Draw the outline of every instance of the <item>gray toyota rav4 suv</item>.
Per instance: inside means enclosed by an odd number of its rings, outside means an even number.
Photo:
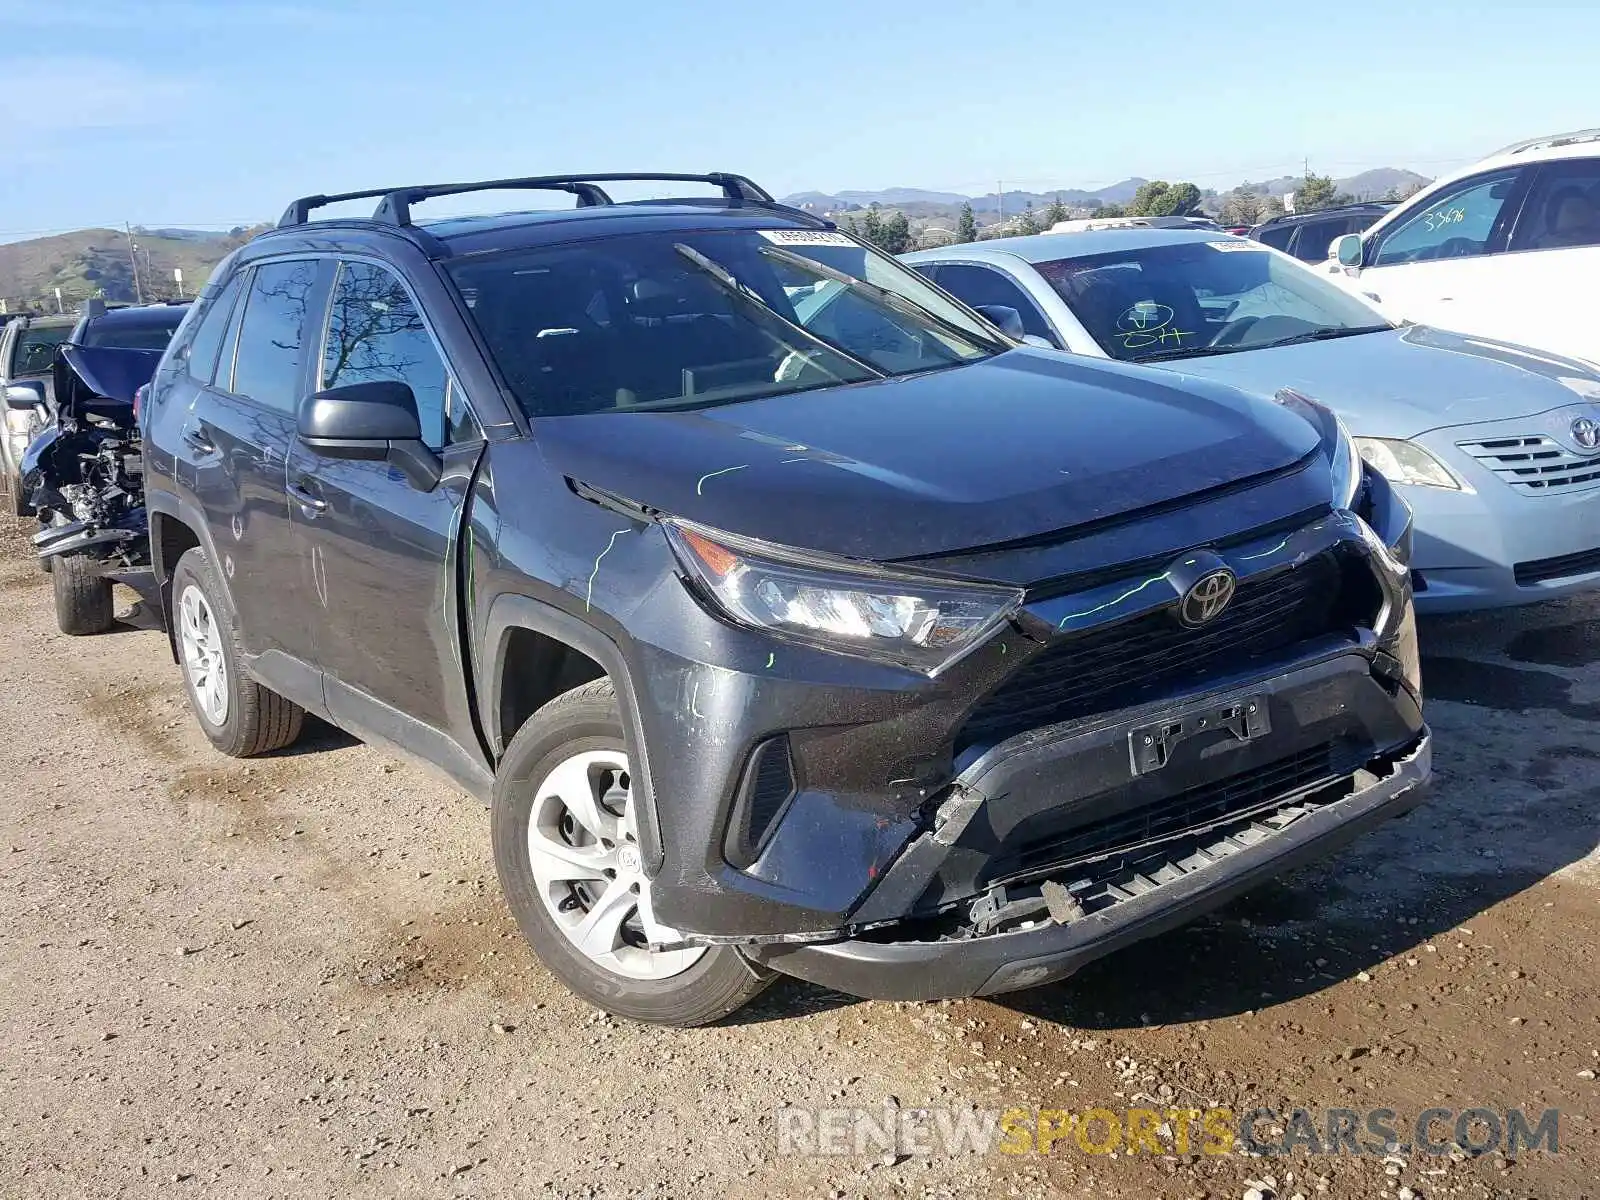
[[[1203,382],[1034,349],[829,222],[780,204],[740,175],[537,177],[308,198],[220,266],[162,362],[142,410],[153,560],[195,716],[223,753],[256,755],[293,742],[305,711],[430,762],[492,807],[493,852],[508,904],[543,962],[582,997],[629,1018],[696,1025],[733,1012],[780,971],[868,997],[932,998],[1004,992],[1064,977],[1086,961],[1178,923],[1415,805],[1430,767],[1408,573],[1409,513],[1322,406],[1287,391],[1271,402]],[[575,208],[419,222],[412,210],[432,198],[494,189],[570,193]],[[606,187],[645,178],[711,195],[619,204]],[[325,204],[377,199],[370,219],[311,219]]]

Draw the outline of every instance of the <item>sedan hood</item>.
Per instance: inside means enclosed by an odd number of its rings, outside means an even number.
[[[1600,401],[1600,372],[1577,361],[1545,352],[1422,326],[1411,326],[1400,330],[1152,364],[1190,379],[1218,380],[1266,396],[1288,386],[1320,401],[1339,413],[1355,435],[1408,438],[1436,428],[1525,416],[1569,405],[1578,400]]]
[[[1163,373],[1022,349],[976,364],[924,374],[678,412],[616,412],[538,419],[533,433],[551,466],[569,478],[671,514],[780,544],[879,561],[937,555],[1068,530],[1290,467],[1316,450],[1319,438],[1310,425],[1286,409],[1209,382],[1175,380]]]

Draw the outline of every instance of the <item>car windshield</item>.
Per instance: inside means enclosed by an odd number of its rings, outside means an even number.
[[[1012,344],[894,260],[841,233],[817,230],[739,230],[632,234],[462,259],[448,269],[508,385],[529,416],[695,407],[910,374],[973,362],[1010,348]]]
[[[98,348],[164,350],[177,327],[181,322],[186,310],[175,306],[169,310],[151,318],[137,322],[103,320],[91,323],[82,341],[85,346]]]
[[[1171,243],[1033,264],[1109,356],[1127,362],[1259,349],[1299,341],[1346,336],[1392,328],[1375,310],[1281,254],[1241,239]]]
[[[15,377],[47,374],[51,370],[57,346],[64,342],[72,330],[68,324],[54,326],[31,327],[21,332],[16,342],[9,374]]]

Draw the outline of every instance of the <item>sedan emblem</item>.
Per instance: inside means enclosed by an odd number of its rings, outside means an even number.
[[[1600,449],[1600,421],[1587,417],[1579,417],[1573,421],[1570,428],[1575,441],[1579,447],[1585,450],[1591,450]]]
[[[1179,618],[1185,626],[1198,627],[1206,624],[1218,617],[1228,606],[1234,595],[1236,584],[1235,575],[1225,567],[1208,573],[1195,582],[1184,595],[1179,610]]]

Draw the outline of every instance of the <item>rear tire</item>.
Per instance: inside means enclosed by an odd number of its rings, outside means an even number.
[[[223,753],[235,757],[253,757],[291,745],[300,734],[305,710],[246,675],[242,668],[244,653],[213,568],[200,547],[185,551],[172,572],[170,622],[179,651],[189,703],[209,741]]]
[[[51,573],[58,626],[63,633],[73,636],[87,636],[107,632],[114,623],[113,585],[111,580],[99,573],[99,562],[82,553],[56,556]]]
[[[681,936],[654,923],[650,899],[653,882],[644,876],[636,840],[637,823],[622,724],[611,681],[603,678],[571,690],[538,710],[511,740],[496,780],[490,820],[498,876],[515,920],[543,963],[576,995],[607,1012],[636,1021],[690,1027],[717,1021],[744,1006],[770,984],[773,975],[728,945],[652,951],[646,928],[669,944]]]

